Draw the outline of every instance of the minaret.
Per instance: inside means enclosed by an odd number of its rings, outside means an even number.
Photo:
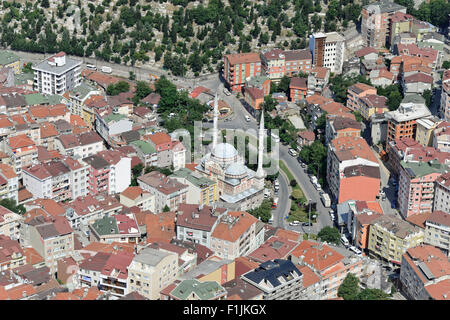
[[[265,110],[261,109],[261,117],[259,130],[258,135],[258,167],[256,173],[256,178],[261,181],[259,181],[258,185],[260,185],[262,189],[264,186],[264,181],[265,173],[263,167],[263,162],[264,140],[265,135],[264,122],[264,111]]]
[[[214,102],[213,121],[213,135],[212,150],[214,149],[217,144],[218,130],[218,114],[219,116],[218,107],[218,97],[216,92]]]

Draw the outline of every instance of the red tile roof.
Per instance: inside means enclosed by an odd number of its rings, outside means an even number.
[[[344,256],[335,251],[325,244],[320,243],[306,240],[303,240],[291,253],[291,255],[302,259],[303,263],[307,264],[320,272],[323,272],[327,269],[334,266],[343,260]]]

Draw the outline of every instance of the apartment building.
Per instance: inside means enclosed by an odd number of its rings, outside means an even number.
[[[144,191],[148,191],[153,195],[155,195],[155,213],[162,212],[164,207],[168,206],[171,211],[176,211],[180,204],[186,203],[187,195],[189,186],[179,182],[175,179],[168,177],[158,171],[154,171],[138,177],[138,184]]]
[[[60,52],[52,56],[33,66],[32,67],[34,74],[34,89],[42,93],[49,94],[57,94],[62,95],[67,91],[72,91],[73,89],[81,84],[81,67],[82,61],[69,58],[65,52]]]
[[[213,180],[207,178],[195,171],[192,171],[186,168],[181,168],[168,177],[173,178],[183,184],[188,185],[188,191],[186,199],[186,204],[211,205],[218,200],[218,194],[217,183]]]
[[[374,114],[383,114],[389,111],[387,104],[388,99],[386,97],[377,95],[367,95],[363,97],[359,98],[358,102],[359,110],[362,116],[366,121],[370,121],[370,120]]]
[[[62,161],[58,160],[54,160],[49,162],[40,164],[23,169],[23,185],[37,198],[47,198],[52,199],[58,202],[67,200],[72,198],[72,190],[70,182],[70,168]],[[86,178],[85,181],[87,183]]]
[[[341,254],[329,246],[315,241],[303,240],[299,246],[292,251],[290,255],[292,263],[297,266],[308,267],[312,269],[320,279],[320,289],[319,299],[329,299],[336,298],[339,286],[341,285],[348,273],[352,273],[358,278],[362,277],[363,262],[361,258],[355,255],[345,256]]]
[[[308,49],[284,51],[280,49],[274,49],[270,50],[264,51],[261,54],[262,69],[271,81],[278,81],[285,75],[291,77],[302,72],[308,74],[312,67],[312,57],[311,53]]]
[[[147,247],[140,251],[133,259],[128,268],[128,273],[127,286],[129,291],[135,291],[147,298],[152,300],[156,300],[160,298],[160,291],[170,284],[176,279],[178,271],[178,254],[168,251],[155,249]]]
[[[368,95],[376,95],[377,93],[377,89],[369,85],[362,83],[356,83],[348,88],[347,91],[347,101],[346,106],[353,111],[358,111],[361,109],[359,101],[362,98]]]
[[[172,163],[172,145],[173,143],[171,137],[166,133],[162,132],[158,132],[153,134],[147,135],[148,139],[147,141],[152,144],[156,151],[158,160],[157,161],[157,167],[169,167]]]
[[[96,88],[85,82],[81,82],[80,85],[76,86],[73,90],[67,92],[63,95],[69,100],[69,107],[71,114],[73,114],[81,116],[82,114],[84,102],[88,99],[93,95],[100,95],[101,91]]]
[[[410,33],[412,28],[412,22],[414,19],[414,17],[410,15],[400,11],[398,11],[393,14],[390,18],[390,32],[389,37],[390,45],[389,43],[390,48],[394,48],[395,40],[397,36],[406,33]]]
[[[127,287],[128,271],[127,270],[133,259],[134,255],[127,253],[119,253],[117,254],[100,252],[91,257],[87,257],[80,265],[79,274],[79,282],[82,288],[89,287],[98,287],[101,292],[108,292],[113,296],[119,298],[124,296],[130,292]]]
[[[125,243],[138,243],[141,235],[135,215],[132,213],[127,214],[117,214],[113,216],[106,216],[106,215],[89,225],[89,235],[90,241],[95,241],[109,244],[114,242]]]
[[[400,266],[402,255],[410,248],[416,247],[423,242],[424,234],[422,229],[392,215],[382,215],[382,216],[372,221],[369,230],[368,248],[369,256],[381,259],[381,260],[390,264]]]
[[[438,133],[442,130],[435,130],[443,121],[434,116],[428,117],[416,120],[416,139],[421,145],[425,146],[433,146],[433,134],[434,132]],[[443,151],[445,150],[440,150]]]
[[[312,54],[313,64],[316,67],[323,67],[327,68],[332,72],[336,74],[342,73],[342,69],[344,60],[345,46],[345,38],[336,32],[325,33],[315,33],[310,36],[309,43],[309,49]]]
[[[224,56],[224,77],[228,88],[235,92],[240,92],[244,88],[246,79],[255,76],[260,75],[261,71],[261,59],[259,53],[238,53],[234,54],[229,54]]]
[[[13,240],[18,240],[20,236],[19,227],[20,229],[20,224],[23,220],[22,216],[10,210],[3,206],[0,206],[0,234],[8,237]]]
[[[0,199],[4,199],[6,198],[15,200],[18,204],[18,177],[14,170],[12,166],[4,163],[0,163]]]
[[[415,214],[430,212],[433,210],[434,195],[435,189],[435,180],[449,168],[445,165],[436,160],[432,160],[428,162],[424,162],[420,161],[416,162],[402,161],[399,177],[399,182],[398,201],[400,214],[406,219],[408,217]]]
[[[379,169],[379,164],[377,159],[365,140],[360,137],[345,136],[332,140],[328,146],[327,169],[327,179],[330,190],[330,195],[335,199],[339,199],[340,193],[341,179],[345,177],[344,169],[360,165],[363,166],[373,167],[375,171]]]
[[[135,206],[139,207],[143,211],[151,210],[150,211],[155,213],[155,196],[147,192],[143,191],[141,187],[135,186],[131,186],[126,189],[120,193],[120,203],[129,208]]]
[[[450,263],[448,259],[439,249],[429,245],[421,245],[414,248],[410,248],[403,254],[400,272],[400,278],[401,288],[408,298],[412,300],[448,300],[448,290],[450,283]]]
[[[103,158],[109,165],[108,185],[109,187],[108,194],[112,194],[119,193],[126,189],[131,183],[131,157],[125,157],[119,150],[109,150],[104,150],[97,153],[97,155]]]
[[[2,50],[0,53],[0,67],[3,68],[11,68],[16,75],[20,73],[20,57],[13,53],[13,52]]]
[[[241,276],[243,280],[263,291],[263,300],[295,300],[299,299],[303,286],[303,275],[291,261],[287,260],[275,259],[275,260],[265,262],[260,264],[259,267],[246,273]]]
[[[9,156],[10,156],[13,163],[13,166],[19,179],[23,178],[22,177],[22,168],[32,165],[37,164],[37,160],[38,154],[36,145],[33,140],[29,138],[25,135],[17,135],[7,139],[7,145],[4,144],[4,149]]]
[[[4,276],[5,272],[4,271],[17,268],[26,264],[26,256],[24,251],[17,240],[12,239],[6,235],[0,233],[0,246],[2,249],[0,252],[0,270]]]
[[[45,263],[52,273],[56,272],[57,268],[57,260],[67,257],[73,253],[74,249],[74,235],[73,230],[65,217],[58,216],[46,217],[40,215],[26,220],[21,224],[20,233],[20,242],[23,247],[33,247],[45,261]]]
[[[308,89],[308,96],[316,94],[321,95],[321,93],[328,83],[330,75],[330,69],[324,67],[320,67],[316,66],[314,67],[313,67],[308,75],[308,81],[307,79]]]
[[[196,279],[187,279],[181,281],[177,280],[172,284],[162,290],[160,296],[160,300],[198,300],[202,301],[211,300],[224,300],[227,296],[227,290],[223,287],[216,281],[199,281]]]
[[[222,249],[225,243],[215,246],[218,248],[212,249],[212,235],[215,229],[220,222],[222,216],[229,212],[223,208],[217,208],[214,206],[205,206],[182,203],[178,208],[178,212],[179,214],[176,221],[176,234],[178,240],[186,240],[203,245],[213,250],[218,249]]]
[[[134,148],[136,151],[138,157],[142,162],[144,166],[144,167],[153,166],[157,166],[158,160],[158,155],[154,146],[149,142],[142,140],[137,140],[130,143],[130,146]]]
[[[104,192],[109,193],[109,179],[110,165],[105,159],[98,155],[93,155],[82,159],[83,162],[89,164],[88,170],[88,174],[89,178],[88,185],[89,194],[95,195],[99,193],[103,193]]]
[[[289,93],[290,101],[297,102],[305,101],[307,94],[308,88],[307,84],[307,80],[306,78],[302,78],[294,77],[293,79],[292,77],[289,86]]]
[[[75,159],[88,157],[100,151],[105,150],[103,139],[94,131],[89,131],[78,135],[68,134],[61,135],[57,136],[54,140],[54,148],[59,151],[63,155],[70,156],[76,158]]]
[[[450,212],[450,173],[444,173],[435,180],[435,190],[434,199],[433,210],[438,210],[446,212]]]
[[[450,210],[445,211],[435,210],[428,217],[425,221],[424,243],[432,245],[438,248],[448,256],[450,256]]]
[[[95,129],[102,138],[108,143],[110,143],[111,137],[119,134],[125,132],[132,130],[133,121],[126,116],[122,114],[116,113],[111,110],[105,112],[95,113]]]
[[[414,93],[418,93],[422,94],[426,90],[431,90],[433,83],[433,78],[431,75],[424,73],[418,72],[411,75],[402,77],[401,82],[402,88],[404,94]]]
[[[434,129],[431,134],[430,141],[431,139],[431,145],[435,148],[443,152],[450,152],[450,122],[444,121],[439,120],[440,122]]]
[[[241,256],[245,256],[254,250],[259,246],[257,239],[262,237],[256,234],[256,228],[258,220],[247,212],[241,211],[239,212],[231,211],[220,217],[220,222],[215,227],[211,235],[211,244],[210,249],[214,251],[215,255],[225,259],[234,259]],[[264,233],[264,227],[259,231]]]
[[[415,139],[416,133],[416,120],[422,118],[431,116],[431,113],[425,104],[425,100],[420,96],[416,94],[406,95],[402,101],[398,109],[394,111],[387,112],[385,116],[388,121],[387,144],[391,141],[405,137]]]
[[[441,115],[446,121],[450,121],[450,70],[445,70],[443,74],[442,83],[442,87],[440,105],[440,111]]]
[[[347,136],[360,137],[361,133],[361,123],[355,120],[350,118],[337,116],[338,117],[327,117],[326,122],[326,130],[325,128],[326,136],[326,144],[330,143],[334,139]]]
[[[361,26],[361,31],[363,40],[367,46],[378,49],[384,47],[390,43],[389,37],[392,28],[391,19],[397,12],[400,12],[406,14],[406,7],[404,7],[388,0],[383,0],[363,6],[361,13],[362,17]]]

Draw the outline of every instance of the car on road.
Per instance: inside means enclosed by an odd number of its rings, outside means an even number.
[[[353,246],[350,246],[349,249],[357,255],[361,255],[362,254],[361,250],[360,250],[357,248]]]
[[[245,120],[248,122],[250,122],[250,117],[247,115],[245,115]]]
[[[277,180],[275,180],[274,183],[274,190],[278,191],[280,187],[279,185],[279,181]]]
[[[280,140],[279,136],[274,133],[271,133],[271,137],[274,141],[275,143],[279,143],[280,141]]]
[[[277,207],[279,199],[278,197],[277,197],[273,199],[272,209],[278,208]]]
[[[306,164],[305,163],[301,163],[301,167],[304,168],[306,168]]]
[[[312,226],[312,223],[308,222],[304,222],[303,224],[302,222],[302,226]]]
[[[231,95],[230,91],[225,88],[224,87],[223,91],[225,95],[230,96]]]
[[[295,149],[291,148],[288,150],[288,152],[291,156],[296,157],[298,156],[298,153]]]
[[[332,221],[335,221],[336,219],[336,217],[334,213],[331,213],[330,216]]]
[[[300,157],[297,157],[297,160],[299,164],[303,164],[303,163]]]
[[[97,70],[96,66],[92,64],[88,64],[87,63],[86,68],[92,70]]]
[[[301,224],[300,221],[293,221],[288,224],[291,226],[299,226]]]
[[[342,235],[340,241],[341,239],[341,243],[347,248],[350,244],[346,236],[344,235]]]
[[[101,69],[102,72],[105,73],[112,73],[112,68],[107,66],[102,66]]]

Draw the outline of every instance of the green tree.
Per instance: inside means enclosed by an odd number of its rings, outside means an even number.
[[[353,111],[353,113],[355,116],[356,121],[361,122],[363,121],[363,118],[360,111],[356,110],[357,111]]]
[[[138,81],[136,85],[136,87],[135,96],[136,96],[140,99],[142,99],[149,95],[151,92],[151,90],[147,82],[143,81]]]
[[[426,105],[429,109],[431,107],[432,99],[432,94],[431,90],[428,89],[424,90],[424,91],[422,95],[425,100]]]
[[[323,228],[322,228],[320,232],[318,233],[318,237],[323,241],[325,241],[331,243],[339,244],[340,240],[340,234],[338,229],[333,227],[327,226]]]
[[[348,273],[346,277],[340,286],[339,286],[337,295],[345,300],[356,300],[359,292],[359,279],[352,273]]]
[[[442,64],[442,68],[445,69],[450,69],[450,61],[444,61]]]
[[[257,218],[261,219],[262,222],[268,222],[272,215],[272,199],[264,199],[260,207],[252,210],[248,210],[248,214],[249,213]]]
[[[169,212],[170,210],[170,209],[166,204],[163,209],[163,212]]]
[[[356,298],[356,300],[388,300],[389,295],[379,289],[364,289],[360,291]]]
[[[24,74],[25,73],[33,73],[32,67],[32,63],[30,62],[26,64],[25,64],[22,70]]]
[[[0,201],[0,205],[16,213],[21,214],[23,215],[26,211],[25,207],[22,205],[17,205],[16,201],[13,199],[6,198],[1,200]]]

